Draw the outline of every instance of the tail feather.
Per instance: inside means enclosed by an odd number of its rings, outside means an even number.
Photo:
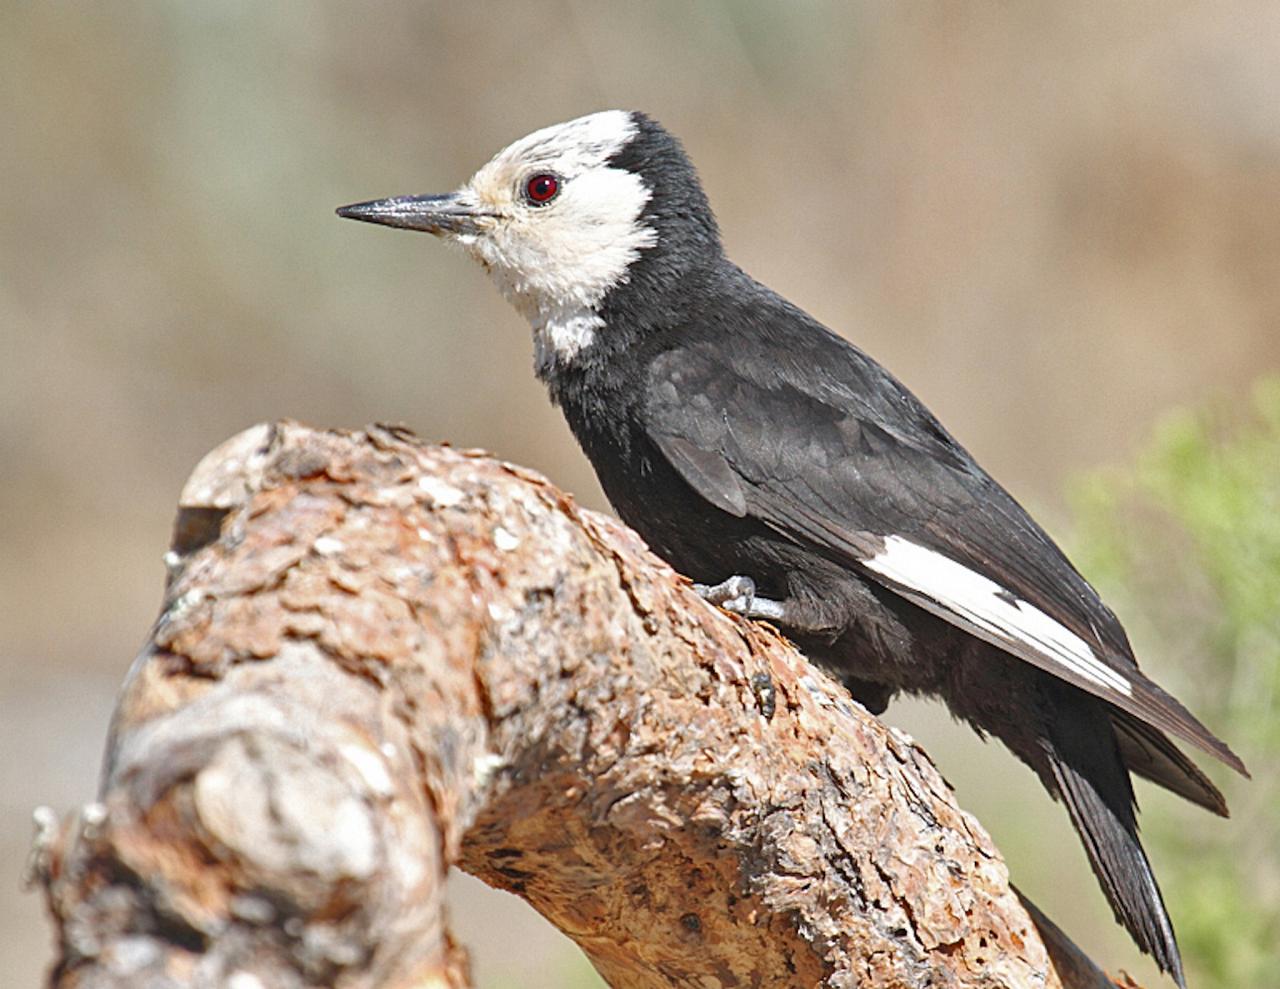
[[[1128,769],[1178,795],[1222,817],[1228,817],[1227,804],[1222,794],[1207,776],[1162,732],[1119,710],[1113,710],[1110,715],[1121,757]]]
[[[1138,838],[1132,787],[1104,707],[1079,695],[1063,704],[1076,710],[1058,712],[1047,746],[1049,763],[1057,788],[1082,839],[1089,861],[1118,920],[1129,932],[1141,950],[1151,955],[1160,967],[1186,989],[1175,935],[1149,862]]]

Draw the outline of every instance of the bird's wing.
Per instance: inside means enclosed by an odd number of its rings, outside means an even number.
[[[1243,763],[1176,700],[1141,674],[1120,623],[1042,529],[971,457],[906,389],[862,353],[813,324],[824,336],[817,354],[810,334],[801,355],[783,341],[744,343],[742,347],[690,344],[664,353],[651,364],[642,414],[647,434],[684,480],[708,501],[735,516],[752,516],[784,537],[847,563],[925,610],[1031,664],[1106,701],[1144,723],[1182,738],[1244,773]]]

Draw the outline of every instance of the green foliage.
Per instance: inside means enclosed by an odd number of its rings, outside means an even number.
[[[1245,422],[1221,409],[1177,413],[1164,421],[1134,467],[1086,477],[1075,493],[1079,540],[1076,556],[1085,571],[1125,620],[1145,667],[1233,746],[1255,773],[1253,782],[1215,771],[1234,814],[1230,822],[1213,821],[1196,809],[1162,801],[1144,820],[1146,836],[1183,949],[1190,982],[1198,989],[1272,985],[1280,966],[1280,788],[1274,768],[1280,753],[1280,378],[1267,378],[1255,388]],[[1154,803],[1148,788],[1139,795]]]

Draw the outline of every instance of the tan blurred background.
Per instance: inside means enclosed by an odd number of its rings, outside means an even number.
[[[642,107],[683,137],[715,204],[733,258],[871,352],[910,384],[989,468],[1063,533],[1063,484],[1077,471],[1127,457],[1165,407],[1235,392],[1280,360],[1280,11],[1276,2],[1005,4],[682,2],[629,3],[167,2],[0,4],[0,516],[4,524],[0,564],[0,967],[4,986],[35,985],[50,949],[38,899],[17,889],[35,803],[66,809],[91,796],[114,690],[160,603],[163,554],[175,498],[190,468],[211,446],[254,421],[290,416],[330,426],[403,419],[425,437],[484,447],[539,469],[595,507],[604,503],[588,467],[530,371],[528,330],[466,259],[427,239],[336,220],[334,206],[384,195],[449,190],[504,143],[536,127],[604,107]],[[1005,850],[1018,883],[1104,963],[1153,976],[1111,919],[1063,815],[1004,753],[950,727],[940,708],[892,708],[887,716],[920,736]],[[574,950],[513,899],[463,882],[457,905],[485,987],[594,985]],[[1185,813],[1149,788],[1141,794],[1148,816]],[[1174,689],[1194,673],[1161,668],[1158,656],[1147,662]],[[1188,826],[1231,827],[1189,813]]]

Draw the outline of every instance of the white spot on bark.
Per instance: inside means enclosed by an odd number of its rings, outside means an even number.
[[[328,536],[321,536],[314,541],[313,546],[315,552],[323,556],[333,555],[342,552],[345,548],[345,544],[340,540],[334,537]]]
[[[360,775],[373,792],[381,796],[390,796],[394,791],[393,783],[383,758],[379,754],[360,744],[346,743],[339,746],[339,751],[348,762],[359,771]]]
[[[424,494],[429,505],[440,508],[448,508],[458,504],[466,497],[461,490],[432,475],[423,475],[417,482],[419,490]]]
[[[514,550],[520,545],[520,538],[503,527],[499,526],[494,529],[494,542],[497,548],[502,551],[507,552]]]
[[[227,989],[266,989],[261,980],[254,974],[244,971],[237,971],[229,976],[227,980]]]
[[[505,764],[503,757],[495,753],[482,753],[473,760],[473,784],[477,787],[483,787]]]

